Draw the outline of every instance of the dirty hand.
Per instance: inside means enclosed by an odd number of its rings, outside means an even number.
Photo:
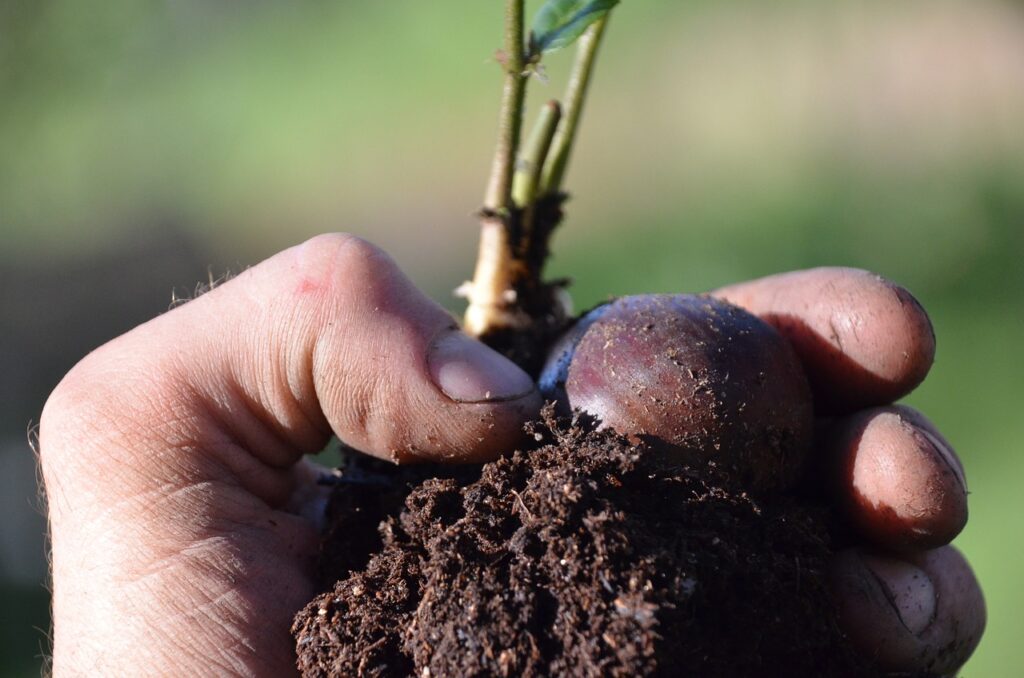
[[[539,412],[540,396],[525,373],[493,351],[459,333],[451,316],[420,293],[383,253],[356,237],[325,235],[275,256],[199,298],[137,328],[86,356],[65,378],[47,401],[40,427],[41,465],[48,499],[53,561],[54,675],[287,675],[293,668],[291,616],[314,595],[312,564],[317,548],[316,509],[322,505],[303,455],[321,449],[333,432],[348,444],[389,460],[485,461],[519,440],[522,424]],[[875,410],[834,419],[829,457],[852,459],[848,481],[830,472],[839,503],[859,528],[865,544],[884,545],[909,510],[905,527],[920,537],[920,550],[896,558],[853,548],[837,557],[836,592],[850,633],[868,651],[898,667],[958,666],[984,625],[980,594],[965,562],[949,547],[923,551],[953,536],[938,492],[892,507],[874,532],[857,505],[882,506],[922,465],[944,478],[934,459],[946,459],[950,473],[962,480],[959,465],[942,439],[919,415],[906,410]],[[840,354],[864,372],[824,372],[814,380],[815,350],[791,335],[819,393],[841,394],[890,377],[858,351],[884,353],[882,364],[908,350],[900,344],[865,337],[888,336],[899,315],[876,313],[881,296],[830,297],[832,286],[780,293],[790,284],[785,277],[728,289],[722,293],[770,320],[773,317],[807,318],[807,327],[819,327],[823,310],[867,323],[851,336],[821,334],[839,343]],[[895,461],[890,474],[856,473],[859,458]],[[938,525],[921,528],[914,516],[939,512]],[[870,433],[876,421],[891,439],[876,446]],[[874,400],[839,404],[851,412]]]
[[[907,291],[875,275],[857,269],[823,268],[777,275],[716,290],[715,295],[743,307],[776,327],[793,345],[809,379],[819,415],[817,443],[804,485],[833,502],[847,521],[858,544],[840,552],[833,561],[831,578],[843,628],[855,643],[886,671],[951,674],[961,667],[980,641],[986,618],[983,597],[968,563],[949,543],[962,530],[967,518],[967,488],[962,465],[949,444],[927,419],[914,409],[890,403],[914,389],[926,376],[935,355],[935,338],[926,312]]]

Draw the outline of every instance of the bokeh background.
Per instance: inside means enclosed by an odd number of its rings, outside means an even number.
[[[92,348],[169,306],[173,294],[190,295],[197,282],[242,268],[321,231],[349,229],[389,250],[418,284],[457,311],[451,290],[470,275],[476,238],[474,218],[492,151],[500,77],[492,55],[500,40],[501,2],[193,0],[157,1],[0,0],[0,538],[0,676],[37,675],[47,646],[44,527],[28,436],[47,394],[67,369]],[[972,521],[957,543],[971,558],[988,598],[990,627],[965,676],[1014,676],[1024,664],[1023,561],[1024,398],[1024,301],[1024,5],[992,0],[773,0],[626,1],[611,23],[568,186],[575,194],[564,230],[556,237],[552,274],[571,275],[579,308],[612,294],[705,289],[736,280],[799,267],[836,263],[873,269],[908,286],[931,312],[939,338],[937,363],[928,382],[907,400],[931,416],[961,452],[970,484]],[[570,54],[549,58],[550,84],[532,84],[531,104],[559,95]]]

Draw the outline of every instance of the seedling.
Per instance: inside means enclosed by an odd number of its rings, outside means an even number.
[[[528,33],[524,33],[524,0],[507,0],[505,43],[497,58],[505,73],[499,120],[499,136],[482,207],[480,245],[473,279],[458,290],[469,301],[463,325],[467,332],[499,347],[535,374],[542,359],[542,348],[567,324],[569,307],[563,281],[545,281],[542,276],[552,234],[560,223],[566,195],[561,188],[577,133],[585,100],[611,9],[619,0],[549,0],[536,15]],[[525,144],[521,144],[526,90],[530,76],[539,70],[544,54],[567,47],[578,41],[577,52],[563,99],[545,104]]]
[[[565,412],[578,407],[621,433],[693,457],[717,458],[736,467],[735,474],[759,487],[784,485],[791,480],[810,443],[811,413],[809,389],[790,347],[770,326],[734,306],[708,298],[648,296],[621,300],[589,312],[555,350],[540,381],[543,392],[561,403]],[[551,0],[539,10],[526,37],[523,33],[523,1],[507,2],[505,49],[498,57],[505,74],[497,148],[481,214],[481,238],[474,279],[459,290],[469,299],[464,329],[506,353],[534,375],[555,338],[570,324],[568,296],[564,281],[546,282],[542,276],[551,236],[560,222],[566,195],[562,187],[599,47],[616,0]],[[545,54],[579,41],[564,103],[552,100],[543,106],[526,144],[521,144],[526,85]]]
[[[788,497],[810,451],[813,425],[810,385],[789,341],[760,319],[724,301],[701,295],[645,295],[614,300],[572,319],[565,281],[543,279],[544,264],[567,197],[563,184],[600,43],[617,0],[548,0],[525,31],[523,0],[507,0],[505,43],[497,58],[504,72],[498,141],[480,215],[481,238],[473,279],[459,289],[469,301],[463,328],[529,370],[550,403],[532,430],[536,444],[480,467],[398,467],[354,456],[356,482],[336,484],[321,564],[333,589],[315,598],[294,620],[299,669],[306,675],[438,676],[629,675],[879,675],[880,667],[853,647],[840,627],[827,574],[835,560],[837,535],[826,507]],[[544,104],[529,135],[522,134],[526,88],[547,53],[576,43],[577,51],[564,98]],[[964,642],[975,643],[981,627],[968,627]]]

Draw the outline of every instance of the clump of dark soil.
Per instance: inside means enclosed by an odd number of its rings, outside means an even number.
[[[334,587],[312,601],[297,617],[293,627],[300,669],[305,675],[382,676],[847,676],[878,675],[849,649],[837,627],[823,576],[830,549],[825,511],[782,498],[758,500],[735,488],[713,466],[692,468],[579,421],[558,425],[548,412],[547,425],[536,427],[539,449],[516,453],[476,469],[394,468],[363,460],[349,465],[335,491],[331,509],[332,530],[324,542],[322,574]]]

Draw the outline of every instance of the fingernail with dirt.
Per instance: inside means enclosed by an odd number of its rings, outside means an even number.
[[[444,332],[430,347],[427,360],[431,377],[439,389],[452,400],[462,403],[476,403],[515,400],[531,393],[535,387],[531,378],[521,369],[508,359],[479,342],[458,331]]]
[[[904,627],[913,635],[920,635],[933,621],[937,604],[935,588],[929,576],[921,569],[910,563],[892,558],[865,554],[862,561],[875,580]]]
[[[923,435],[934,450],[939,459],[948,467],[958,482],[963,492],[967,494],[967,488],[965,476],[962,468],[956,460],[955,456],[948,446],[935,435],[921,426],[918,431]]]

